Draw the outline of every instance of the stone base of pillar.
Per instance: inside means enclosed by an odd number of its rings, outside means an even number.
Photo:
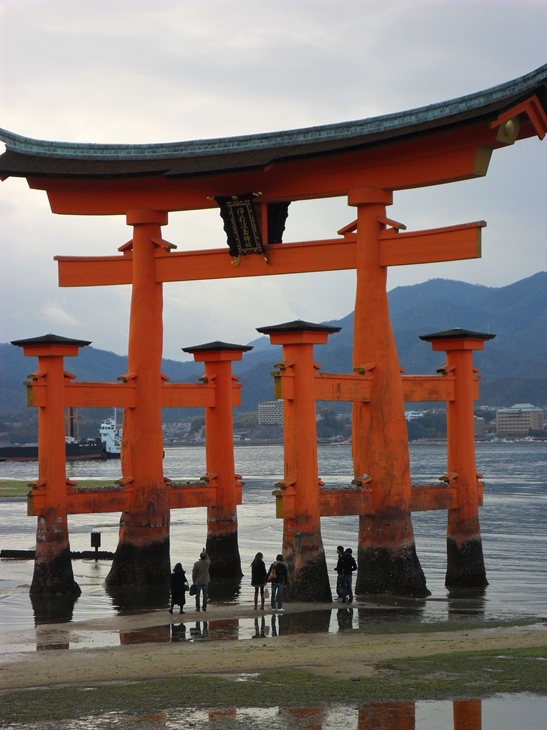
[[[287,598],[292,601],[311,602],[332,602],[332,596],[325,554],[321,537],[316,535],[311,535],[300,533],[289,539],[285,538],[283,544],[283,556],[289,567],[289,584],[287,588]]]
[[[74,579],[70,549],[68,545],[59,551],[49,552],[40,550],[40,544],[38,544],[31,587],[29,592],[33,595],[78,597],[81,593],[81,589]]]
[[[238,543],[238,534],[237,529],[224,532],[216,533],[209,532],[207,536],[206,545],[206,550],[211,560],[209,572],[212,579],[216,578],[228,581],[239,580],[243,574],[241,566],[241,561]]]
[[[138,543],[122,540],[118,544],[113,560],[111,569],[106,578],[107,585],[129,585],[142,587],[154,585],[159,586],[170,585],[170,544],[169,537],[143,544],[142,540]]]
[[[35,626],[52,623],[66,623],[72,620],[74,606],[78,599],[78,595],[55,595],[34,593],[30,593],[30,599],[34,615]]]
[[[447,569],[445,583],[446,588],[482,588],[488,585],[485,568],[481,537],[476,536],[470,539],[459,541],[451,537],[447,537]]]
[[[421,598],[428,596],[430,592],[426,586],[426,580],[416,552],[410,516],[406,513],[392,514],[379,513],[360,518],[360,532],[358,554],[358,574],[355,587],[355,594],[389,594]]]

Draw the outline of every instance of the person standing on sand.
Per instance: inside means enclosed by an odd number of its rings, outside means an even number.
[[[184,611],[183,608],[186,602],[185,593],[189,588],[185,572],[181,563],[177,563],[174,567],[170,582],[171,596],[171,604],[168,613],[173,614],[174,605],[179,605],[180,609],[179,613],[183,615]]]
[[[284,586],[287,585],[288,579],[288,565],[283,559],[282,554],[278,554],[275,561],[272,564],[268,572],[267,581],[271,583],[272,588],[271,597],[271,608],[275,610],[277,600],[277,611],[284,611],[282,606],[283,602],[283,598]]]
[[[342,588],[343,592],[342,597],[342,603],[346,603],[350,604],[353,602],[352,579],[353,571],[357,571],[357,565],[353,557],[351,548],[347,548],[344,552],[343,557],[343,583]]]
[[[264,610],[264,588],[266,581],[267,573],[265,564],[263,560],[263,553],[258,552],[251,564],[251,584],[254,588],[254,609],[257,610],[258,594],[260,589],[261,603],[261,609]]]
[[[204,547],[200,555],[200,559],[194,563],[192,571],[192,581],[196,588],[195,601],[196,599],[196,611],[200,612],[200,597],[203,596],[202,605],[202,610],[207,612],[208,585],[210,582],[209,569],[211,561]]]
[[[344,547],[340,545],[337,548],[337,564],[335,570],[337,573],[337,580],[336,591],[339,601],[344,597],[343,589],[344,577],[343,561]]]

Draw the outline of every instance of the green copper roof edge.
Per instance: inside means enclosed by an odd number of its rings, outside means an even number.
[[[361,135],[395,131],[421,123],[448,120],[451,116],[467,111],[479,110],[483,107],[532,90],[541,85],[547,85],[547,63],[532,72],[518,78],[479,92],[418,108],[354,121],[283,131],[223,138],[152,144],[107,144],[60,142],[34,139],[22,136],[0,128],[0,139],[10,151],[33,156],[62,158],[127,160],[166,159],[212,154],[225,154],[319,142],[329,140],[346,139]]]

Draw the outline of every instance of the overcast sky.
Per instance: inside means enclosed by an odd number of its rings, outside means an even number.
[[[482,90],[524,74],[547,62],[547,0],[238,0],[0,0],[0,127],[34,138],[83,142],[161,142],[247,134],[360,119],[434,103]],[[52,332],[92,340],[95,347],[126,354],[130,290],[128,286],[75,289],[58,289],[54,255],[112,255],[130,236],[124,218],[66,217],[51,214],[45,192],[29,190],[25,180],[11,178],[0,184],[0,342]],[[499,287],[547,269],[546,143],[533,138],[494,153],[487,178],[396,194],[389,215],[415,229],[485,220],[482,260],[391,268],[388,288],[442,277]],[[165,284],[165,357],[187,359],[179,348],[217,339],[245,343],[257,337],[255,328],[297,318],[318,321],[343,317],[353,309],[354,273],[327,273],[218,282]],[[342,199],[291,205],[285,241],[330,238],[355,215]],[[217,210],[172,214],[163,235],[183,249],[223,247],[225,240]]]

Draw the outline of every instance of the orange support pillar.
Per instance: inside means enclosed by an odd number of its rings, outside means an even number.
[[[251,346],[245,346],[216,341],[195,347],[183,348],[183,351],[193,354],[195,362],[204,362],[205,373],[204,379],[215,383],[215,405],[205,408],[206,464],[207,473],[214,476],[218,485],[216,506],[207,508],[207,534],[206,549],[211,559],[210,573],[214,577],[221,579],[238,579],[243,575],[238,543],[237,505],[239,501],[240,484],[235,473],[234,459],[232,410],[233,404],[233,383],[231,362],[242,359],[243,352],[251,350]]]
[[[392,203],[392,191],[372,188],[359,188],[349,192],[348,203],[358,207],[357,240],[357,279],[354,321],[354,345],[353,362],[356,369],[365,367],[372,372],[373,379],[370,403],[358,402],[353,405],[352,446],[355,478],[362,478],[365,473],[371,477],[373,515],[360,515],[359,528],[357,593],[393,593],[401,595],[422,596],[430,595],[416,552],[410,510],[411,487],[407,431],[399,363],[389,316],[387,292],[387,267],[380,265],[381,242],[380,233],[385,227],[385,206]]]
[[[45,404],[38,408],[38,478],[36,489],[45,493],[45,506],[38,516],[35,566],[30,590],[31,594],[80,596],[81,591],[74,579],[70,552],[67,517],[67,498],[64,389],[65,385],[64,356],[77,356],[79,347],[90,345],[89,341],[71,339],[49,334],[42,337],[13,341],[13,345],[23,347],[25,356],[38,356],[38,371],[31,376],[36,380],[45,382],[46,389]]]
[[[454,700],[453,706],[454,730],[481,730],[482,726],[482,701],[479,699],[471,700]]]
[[[136,406],[125,409],[121,457],[123,479],[133,487],[133,499],[129,510],[122,513],[118,546],[106,582],[110,585],[168,585],[170,573],[169,544],[169,508],[163,475],[163,445],[161,411],[161,364],[163,340],[162,311],[162,283],[156,282],[154,253],[161,236],[161,226],[167,224],[167,213],[146,209],[140,209],[127,212],[127,224],[134,226],[132,244],[132,293],[130,317],[127,379],[134,379],[136,386]]]
[[[283,366],[287,392],[283,392],[284,404],[284,488],[294,493],[294,514],[283,515],[283,555],[289,566],[289,596],[294,600],[319,602],[332,600],[330,585],[321,533],[316,427],[316,421],[313,344],[326,344],[329,334],[336,332],[341,328],[297,321],[274,326],[256,328],[259,332],[270,336],[271,345],[283,345]]]
[[[478,479],[476,469],[474,430],[474,407],[476,380],[473,364],[473,351],[483,349],[485,341],[493,339],[495,335],[455,328],[451,330],[427,335],[419,338],[430,343],[434,351],[445,351],[447,356],[446,371],[454,375],[454,400],[447,402],[448,472],[456,475],[455,480],[457,491],[457,508],[448,510],[447,545],[447,569],[445,585],[450,588],[479,588],[487,586],[478,512],[479,504]]]
[[[397,730],[415,730],[415,703],[411,701],[401,702],[371,703],[358,708],[358,719],[357,730],[378,730],[381,728]]]

